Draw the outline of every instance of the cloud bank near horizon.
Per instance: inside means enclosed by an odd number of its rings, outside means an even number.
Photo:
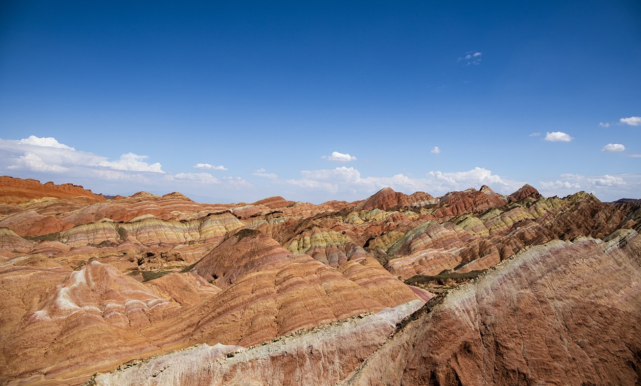
[[[167,193],[173,191],[204,197],[226,197],[235,202],[242,201],[250,202],[273,195],[288,195],[292,198],[307,201],[320,202],[334,199],[347,200],[363,199],[386,186],[405,193],[422,191],[439,196],[451,191],[458,191],[487,185],[500,194],[510,194],[526,183],[533,185],[546,196],[562,196],[584,190],[608,200],[626,197],[635,197],[635,193],[641,190],[641,174],[608,174],[591,176],[576,174],[562,174],[552,180],[522,181],[502,176],[482,166],[478,166],[462,171],[448,171],[432,170],[418,176],[399,174],[388,176],[365,175],[355,167],[340,166],[335,168],[302,170],[297,178],[280,178],[277,173],[269,172],[263,168],[257,168],[247,176],[214,176],[208,171],[228,171],[226,167],[203,163],[194,165],[198,172],[182,171],[174,174],[164,170],[160,162],[149,162],[149,157],[133,153],[126,153],[115,159],[79,150],[57,141],[54,137],[30,137],[18,140],[0,139],[0,172],[17,177],[54,180],[58,183],[82,183],[94,191],[107,194],[148,190],[158,193]],[[337,162],[348,162],[357,159],[351,155],[335,152],[325,158],[335,157]],[[605,152],[620,152],[626,149],[622,144],[608,144],[601,150]],[[555,132],[546,134],[559,141],[565,141],[566,133]]]

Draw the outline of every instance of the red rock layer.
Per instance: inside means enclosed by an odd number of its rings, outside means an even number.
[[[509,197],[511,201],[520,201],[526,198],[531,197],[534,199],[540,198],[541,196],[539,192],[535,188],[528,184],[526,184],[518,190],[510,195]]]
[[[247,349],[237,346],[201,345],[148,360],[131,363],[110,373],[96,375],[92,380],[96,385],[182,385],[204,386],[209,385],[332,385],[341,380],[382,344],[393,331],[396,323],[417,308],[418,300],[375,314],[364,315],[316,328],[308,332],[289,335]]]
[[[374,209],[389,210],[411,207],[412,206],[421,206],[426,205],[434,199],[430,194],[422,192],[417,192],[411,195],[407,195],[400,192],[395,192],[392,188],[386,187],[356,206],[355,210],[370,210]]]
[[[23,381],[49,381],[53,383],[76,384],[98,370],[112,367],[135,357],[144,357],[200,343],[254,345],[297,330],[308,329],[364,313],[378,311],[417,299],[416,295],[404,284],[392,276],[374,259],[354,253],[353,258],[337,270],[306,255],[292,255],[272,239],[255,230],[244,229],[233,234],[196,265],[194,271],[212,277],[206,269],[221,273],[219,283],[223,290],[190,273],[174,273],[144,284],[108,265],[94,260],[78,271],[50,268],[58,282],[47,281],[47,287],[42,288],[29,281],[19,280],[15,269],[7,270],[9,293],[34,292],[39,297],[17,301],[0,299],[0,307],[12,310],[12,316],[3,332],[0,353],[0,377]]]
[[[261,206],[265,206],[271,209],[284,208],[296,203],[293,201],[289,201],[279,196],[275,196],[256,201],[253,205]]]
[[[0,202],[15,204],[31,200],[45,197],[66,198],[82,196],[87,198],[92,201],[105,201],[104,196],[93,194],[90,190],[86,190],[81,186],[70,184],[57,185],[51,182],[43,184],[36,180],[28,179],[27,180],[6,176],[0,176]]]
[[[192,271],[221,288],[225,288],[234,283],[247,274],[274,267],[282,266],[292,254],[284,248],[277,242],[259,231],[248,229],[242,229],[230,236],[211,252],[202,258],[194,267]]]
[[[631,208],[602,203],[593,196],[585,193],[579,193],[562,199],[554,198],[548,199],[542,198],[534,199],[532,194],[521,201],[500,207],[487,209],[483,214],[463,214],[444,221],[443,217],[426,222],[407,232],[385,251],[389,260],[386,266],[392,273],[404,279],[417,275],[436,275],[445,270],[455,270],[459,272],[469,272],[473,270],[484,270],[513,255],[528,246],[541,244],[555,239],[570,240],[583,236],[602,238],[620,228],[633,228],[639,224],[639,212]],[[483,194],[469,191],[474,195]],[[435,213],[443,208],[437,207]]]
[[[494,192],[488,186],[483,186],[480,190],[470,189],[460,192],[451,192],[440,198],[438,208],[434,211],[433,215],[437,217],[444,217],[455,216],[466,213],[481,213],[491,208],[500,207],[507,203],[507,199],[500,195]]]

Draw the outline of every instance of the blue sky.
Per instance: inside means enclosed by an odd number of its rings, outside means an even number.
[[[436,195],[486,184],[501,193],[510,193],[527,182],[548,196],[588,191],[605,201],[641,195],[641,4],[637,1],[346,1],[200,2],[94,1],[22,1],[4,1],[0,6],[0,174],[60,183],[72,182],[105,194],[129,194],[142,190],[162,194],[178,190],[202,202],[249,202],[272,195],[310,202],[363,199],[386,185],[407,193],[420,190]]]

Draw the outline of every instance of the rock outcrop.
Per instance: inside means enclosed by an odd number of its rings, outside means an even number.
[[[387,187],[382,189],[372,196],[356,205],[355,210],[370,210],[374,209],[387,210],[391,210],[404,208],[425,206],[434,203],[434,197],[427,193],[421,192],[417,192],[411,195],[407,195],[400,192],[396,192],[391,188]]]

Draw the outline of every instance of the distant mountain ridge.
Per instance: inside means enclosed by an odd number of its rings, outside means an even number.
[[[23,179],[7,176],[0,176],[0,203],[18,203],[40,198],[49,197],[60,198],[85,197],[93,201],[103,201],[106,199],[101,195],[97,194],[85,189],[81,186],[68,183],[59,185],[49,182],[42,184],[39,181],[31,179]]]

